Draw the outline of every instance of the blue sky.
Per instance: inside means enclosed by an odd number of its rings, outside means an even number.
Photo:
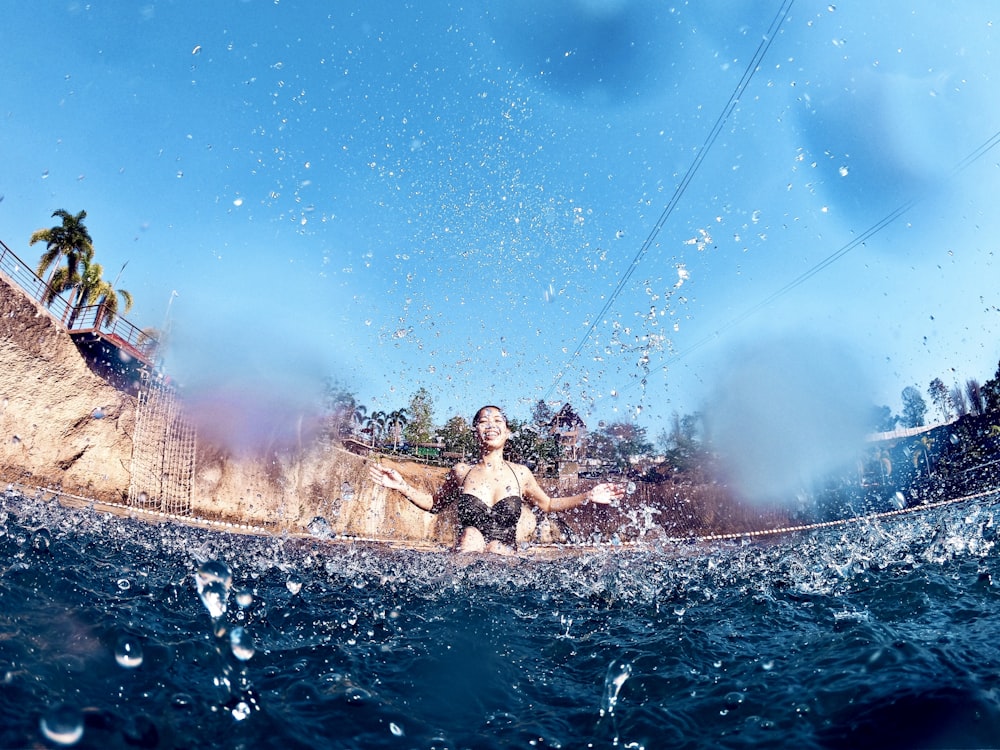
[[[713,2],[669,5],[649,0],[368,3],[257,1],[111,3],[43,0],[8,8],[0,35],[7,74],[1,80],[0,238],[32,265],[40,252],[26,241],[57,209],[86,210],[99,263],[137,298],[131,321],[169,330],[166,368],[203,402],[239,394],[287,415],[314,399],[325,376],[335,376],[373,410],[404,407],[418,386],[432,392],[438,421],[491,401],[524,418],[538,398],[572,402],[591,423],[635,418],[655,435],[674,411],[689,412],[718,397],[750,358],[773,362],[776,391],[746,392],[746,401],[767,401],[810,380],[804,412],[849,374],[854,398],[899,409],[904,386],[991,378],[1000,359],[997,331],[998,149],[953,170],[999,131],[997,9],[989,2],[795,3],[714,142],[707,141],[769,28],[788,3]],[[886,226],[834,260],[835,255],[882,221]]]

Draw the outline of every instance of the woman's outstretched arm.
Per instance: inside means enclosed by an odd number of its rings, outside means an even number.
[[[525,469],[522,485],[522,493],[543,512],[558,512],[575,508],[590,502],[598,504],[609,504],[624,497],[625,491],[623,486],[611,483],[603,483],[596,485],[585,492],[570,496],[560,497],[551,497],[539,486],[532,473]]]
[[[435,493],[412,487],[397,470],[379,463],[369,464],[369,476],[374,483],[386,488],[398,491],[412,503],[425,511],[434,511],[436,498],[449,496],[457,485],[456,470],[452,469],[449,473],[442,487]]]

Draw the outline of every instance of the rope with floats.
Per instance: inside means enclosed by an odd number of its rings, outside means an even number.
[[[914,505],[904,508],[812,523],[724,533],[665,537],[658,537],[654,540],[624,540],[532,543],[517,552],[525,552],[530,556],[533,550],[570,552],[596,550],[662,551],[667,544],[677,546],[731,541],[752,542],[774,537],[791,535],[892,519],[994,496],[1000,496],[1000,490],[993,489],[948,499]],[[122,503],[100,501],[51,488],[31,487],[18,483],[7,486],[27,496],[27,491],[34,489],[39,500],[44,493],[52,493],[51,501],[71,500],[93,510],[101,511],[102,506],[125,512],[126,517],[145,517],[160,521],[172,521],[183,525],[246,534],[270,536],[282,534],[292,537],[341,543],[365,543],[390,547],[419,550],[448,551],[451,546],[429,543],[423,545],[391,538],[368,537],[346,534],[334,534],[324,538],[314,534],[254,524],[226,521],[140,508]]]

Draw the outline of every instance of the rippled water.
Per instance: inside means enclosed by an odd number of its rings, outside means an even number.
[[[1000,625],[994,496],[910,515],[785,537],[770,543],[672,547],[644,551],[607,549],[550,560],[497,560],[296,539],[241,536],[115,517],[6,492],[0,501],[0,747],[384,747],[388,748],[591,747],[979,747],[1000,745]]]

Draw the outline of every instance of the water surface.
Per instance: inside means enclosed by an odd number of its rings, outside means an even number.
[[[245,536],[107,515],[7,491],[0,500],[0,746],[309,748],[708,747],[988,747],[1000,743],[1000,625],[997,614],[996,496],[915,513],[759,541],[637,549],[603,548],[546,560],[507,560],[295,538]]]

